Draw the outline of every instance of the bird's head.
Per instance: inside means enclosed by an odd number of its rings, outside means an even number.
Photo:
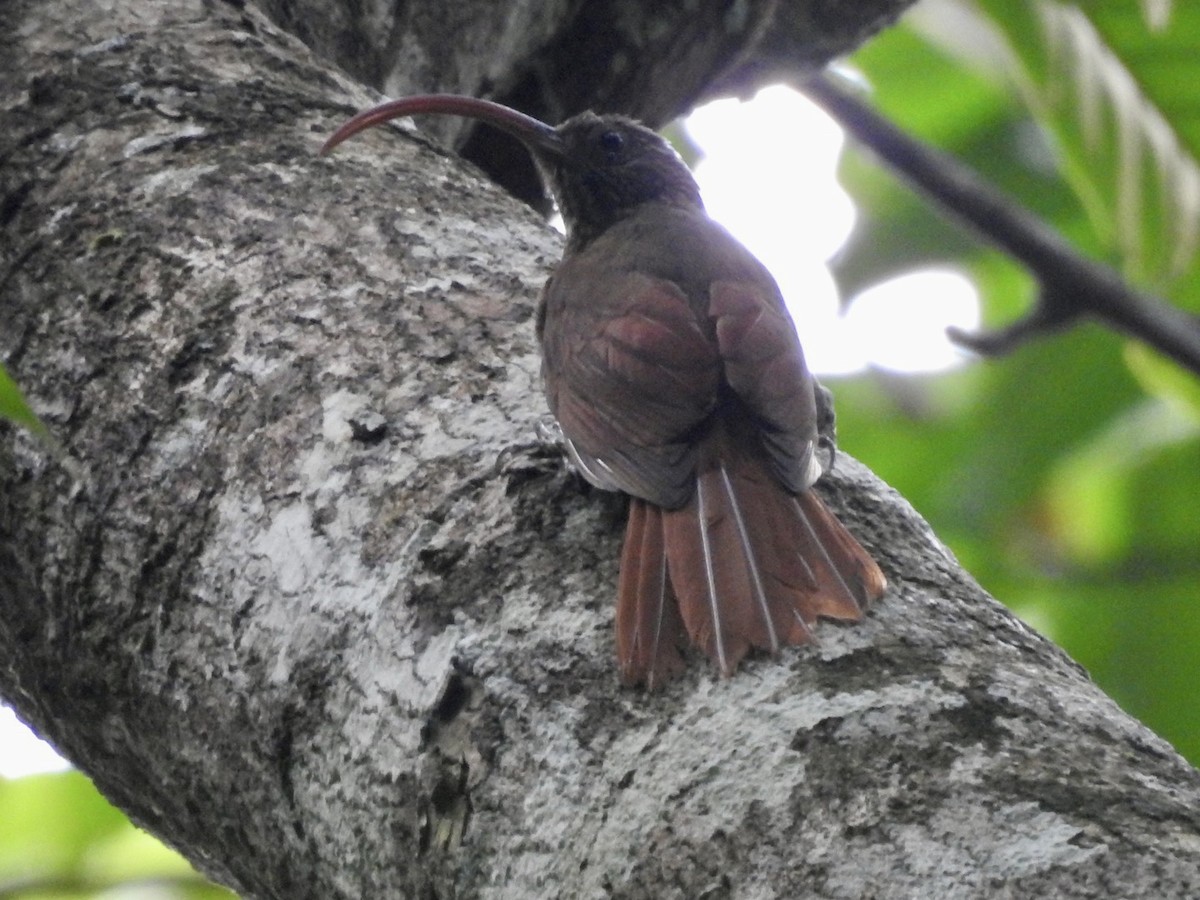
[[[662,203],[702,209],[699,189],[688,167],[667,141],[645,126],[625,117],[584,112],[554,127],[505,106],[476,98],[446,94],[413,96],[390,101],[356,115],[339,128],[322,147],[322,155],[355,133],[400,116],[420,114],[449,114],[473,118],[495,126],[521,140],[531,152],[563,216],[571,245],[578,248],[648,203]]]

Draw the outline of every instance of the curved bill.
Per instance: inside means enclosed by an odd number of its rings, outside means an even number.
[[[363,130],[398,117],[419,114],[447,114],[473,118],[503,130],[520,140],[533,150],[540,150],[553,153],[560,151],[561,141],[555,129],[541,121],[510,108],[491,101],[455,94],[414,95],[389,101],[355,115],[335,131],[321,148],[320,155],[325,155],[343,141]]]

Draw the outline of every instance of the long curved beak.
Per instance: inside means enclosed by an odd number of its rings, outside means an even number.
[[[430,94],[407,97],[389,101],[355,115],[335,131],[321,148],[320,155],[326,155],[342,142],[361,131],[398,117],[419,114],[450,114],[476,119],[500,129],[520,140],[536,154],[540,152],[558,156],[562,151],[562,141],[555,129],[539,120],[492,101],[455,94]]]

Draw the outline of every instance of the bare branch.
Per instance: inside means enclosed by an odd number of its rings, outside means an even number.
[[[1033,274],[1041,286],[1037,303],[1027,316],[1009,327],[992,333],[969,334],[955,328],[947,329],[951,339],[979,353],[991,355],[1009,352],[1021,343],[1090,316],[1124,333],[1139,339],[1200,375],[1200,320],[1156,297],[1130,286],[1113,268],[1080,255],[1061,235],[952,157],[914,140],[851,93],[837,86],[828,76],[819,75],[804,82],[801,89],[889,167],[951,215],[972,227],[983,239],[1010,254]]]

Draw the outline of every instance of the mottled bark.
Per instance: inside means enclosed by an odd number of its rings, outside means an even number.
[[[639,0],[465,0],[394,3],[383,0],[264,0],[264,8],[277,22],[363,82],[392,96],[441,91],[489,97],[554,124],[586,109],[630,115],[658,128],[705,100],[732,94],[747,96],[766,84],[814,71],[896,19],[914,0],[673,0],[649,3]],[[525,151],[515,142],[474,121],[447,117],[423,127],[456,148],[516,195],[535,205],[543,201],[541,186]]]
[[[347,110],[368,100],[255,13],[236,4],[132,0],[101,12],[84,0],[7,4],[15,27],[0,36],[0,353],[66,451],[65,463],[25,435],[0,425],[0,693],[90,775],[107,795],[217,878],[251,898],[474,897],[1176,897],[1200,892],[1200,777],[1165,744],[1119,711],[1070,661],[981,592],[902,499],[848,459],[822,492],[882,562],[893,588],[862,627],[821,629],[821,645],[753,662],[723,681],[699,661],[663,692],[648,696],[617,687],[611,632],[622,503],[572,478],[536,428],[544,416],[531,321],[539,285],[559,252],[559,238],[524,208],[427,140],[399,129],[370,132],[323,160],[314,151]]]

